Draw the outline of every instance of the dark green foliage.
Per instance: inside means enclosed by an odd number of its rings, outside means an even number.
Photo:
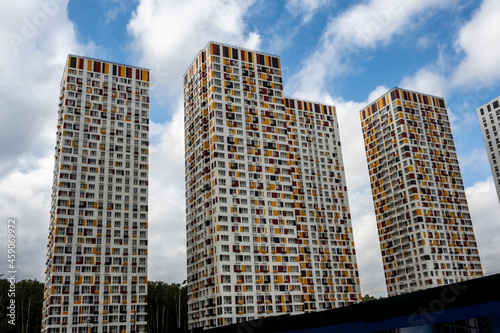
[[[8,294],[10,283],[5,279],[0,279],[0,332],[5,333],[16,332],[21,333],[40,332],[42,315],[42,311],[43,291],[44,287],[43,283],[33,280],[23,280],[16,283],[15,293],[16,307],[15,327],[7,322],[11,319],[7,315],[7,307],[11,299]]]
[[[148,304],[147,308],[148,314],[148,332],[152,333],[175,332],[187,330],[187,288],[185,287],[180,288],[180,284],[169,284],[162,282],[148,282]],[[181,292],[180,298],[181,302],[180,312],[181,310],[181,327],[179,330],[179,292]]]
[[[364,297],[363,295],[362,302],[373,301],[371,300],[376,300],[376,298],[367,294]]]
[[[179,332],[187,330],[187,288],[175,283],[169,284],[162,282],[148,282],[148,333]],[[42,305],[44,284],[35,280],[24,280],[17,282],[15,291],[16,295],[16,311],[15,326],[8,324],[7,307],[10,301],[8,294],[10,283],[5,279],[0,279],[0,333],[23,333],[40,332],[42,316]],[[181,292],[180,298],[181,304],[181,327],[179,330],[179,292]]]

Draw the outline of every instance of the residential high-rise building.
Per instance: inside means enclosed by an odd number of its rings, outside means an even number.
[[[146,332],[148,204],[149,69],[112,63],[78,56],[69,55],[61,82],[51,208],[42,325],[42,332],[53,333],[104,332]]]
[[[498,199],[500,202],[500,172],[499,168],[500,158],[500,138],[499,134],[500,126],[500,97],[498,97],[493,100],[476,109],[478,115],[489,160],[497,193]]]
[[[215,327],[271,315],[317,311],[348,305],[360,301],[361,297],[336,113],[333,106],[284,97],[280,59],[276,56],[209,41],[196,57],[184,76],[187,259],[189,327]]]
[[[469,279],[482,276],[482,269],[459,167],[444,99],[397,88],[393,89],[360,112],[364,140],[387,288],[390,296]]]

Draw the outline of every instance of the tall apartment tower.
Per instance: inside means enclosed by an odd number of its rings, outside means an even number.
[[[196,57],[184,76],[187,259],[189,327],[214,327],[284,313],[295,314],[339,307],[358,302],[361,296],[335,107],[281,96],[283,88],[279,57],[210,41]]]
[[[476,109],[478,115],[487,152],[496,188],[498,199],[500,202],[500,172],[499,168],[500,158],[500,138],[499,134],[500,128],[500,97],[498,97],[493,100]]]
[[[391,296],[474,278],[483,274],[465,194],[444,99],[401,89],[396,87],[360,112],[368,166],[388,294]]]
[[[70,55],[67,62],[61,81],[51,207],[42,325],[42,332],[52,333],[105,332],[146,332],[148,208],[148,192],[149,70],[141,68]]]

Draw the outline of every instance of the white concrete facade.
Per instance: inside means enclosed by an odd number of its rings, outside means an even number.
[[[50,333],[109,332],[146,332],[148,209],[149,81],[149,70],[141,68],[70,55],[62,76],[55,153],[52,200],[43,309],[42,332]]]
[[[500,202],[500,138],[499,134],[500,126],[500,97],[498,97],[476,109],[481,127],[482,132],[491,169],[499,202]]]
[[[445,102],[443,98],[397,88],[394,88],[376,101],[360,111],[364,139],[379,238],[388,294],[391,296],[480,277],[483,273],[457,157]]]
[[[189,327],[215,327],[267,316],[289,313],[293,314],[324,310],[356,303],[361,296],[335,107],[284,97],[279,57],[211,41],[197,56],[184,76],[185,119],[187,247]]]

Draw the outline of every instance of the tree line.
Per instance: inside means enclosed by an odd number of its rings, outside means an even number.
[[[11,301],[9,294],[11,286],[8,280],[0,278],[0,332],[5,333],[29,333],[34,332],[39,333],[41,329],[43,294],[44,284],[36,280],[22,280],[15,283],[15,326],[10,324],[9,310],[8,307]],[[181,332],[187,331],[187,289],[178,283],[173,283],[155,282],[148,282],[148,303],[147,307],[148,317],[148,333]]]
[[[148,283],[148,301],[147,310],[148,332],[153,333],[176,332],[187,332],[187,287],[177,283],[166,283],[159,281],[152,281]],[[42,307],[44,283],[34,280],[23,280],[15,283],[16,317],[16,326],[9,324],[8,309],[10,302],[9,292],[10,286],[10,281],[2,278],[0,281],[0,332],[5,333],[29,333],[34,332],[39,333],[41,328],[42,312]],[[369,295],[365,295],[362,302],[365,302],[378,299]]]
[[[43,283],[33,280],[22,280],[15,283],[15,288],[11,288],[11,283],[6,279],[1,278],[0,281],[0,332],[5,333],[21,333],[40,332],[41,327],[43,294],[44,287]],[[15,299],[15,317],[9,316],[11,313],[8,308],[11,303],[11,299]],[[15,290],[15,298],[8,294]],[[8,322],[15,319],[15,326]]]
[[[187,287],[182,287],[177,283],[168,284],[163,282],[148,282],[148,333],[176,332],[183,332],[187,331]]]

